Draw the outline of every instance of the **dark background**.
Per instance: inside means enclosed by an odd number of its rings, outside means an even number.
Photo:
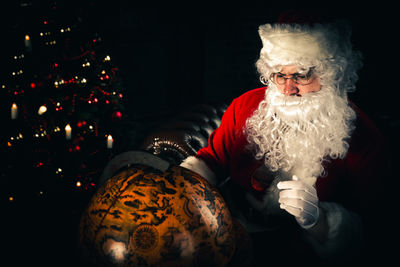
[[[261,86],[254,64],[258,58],[261,45],[257,30],[259,25],[275,22],[280,13],[288,9],[285,3],[270,3],[249,7],[217,7],[213,5],[199,5],[191,3],[184,6],[167,6],[140,7],[129,1],[70,1],[69,5],[81,6],[90,11],[85,13],[85,20],[89,27],[100,33],[110,50],[110,55],[120,70],[126,89],[125,105],[129,118],[140,126],[136,129],[129,129],[129,134],[133,134],[134,146],[139,144],[142,137],[151,130],[151,126],[195,104],[227,102],[247,91]],[[399,75],[396,67],[398,55],[398,32],[395,13],[387,6],[336,6],[331,5],[319,10],[331,18],[346,19],[353,25],[353,46],[362,52],[364,64],[357,87],[357,91],[348,96],[368,114],[386,136],[395,164],[398,158],[397,153],[399,146],[398,136],[400,124],[397,100],[399,87]],[[65,217],[54,217],[54,228],[49,229],[52,237],[41,236],[42,240],[37,240],[28,235],[23,239],[20,238],[12,243],[17,250],[24,248],[21,254],[33,256],[38,262],[47,260],[42,255],[48,255],[51,263],[54,258],[75,262],[75,234],[76,226],[74,219],[71,225],[62,221]],[[14,3],[5,3],[1,12],[2,51],[0,58],[7,57],[12,45],[7,36],[13,36],[13,27],[18,8]],[[398,183],[395,176],[388,183],[394,191]],[[393,217],[372,210],[388,221]],[[27,225],[23,232],[40,231]],[[387,205],[390,200],[382,200],[382,205]],[[303,5],[288,8],[309,8]],[[9,112],[8,107],[0,109]],[[38,247],[37,244],[46,244]],[[2,70],[7,66],[2,65]]]
[[[172,111],[178,111],[197,103],[228,102],[246,91],[262,86],[259,81],[255,66],[261,47],[261,41],[258,35],[258,25],[275,22],[281,13],[288,10],[311,10],[329,19],[345,19],[353,26],[352,40],[355,48],[362,52],[364,64],[355,93],[350,94],[351,99],[379,124],[384,123],[383,127],[396,123],[397,103],[397,74],[395,66],[398,57],[397,48],[397,25],[395,11],[386,6],[358,5],[326,5],[322,7],[308,6],[303,3],[295,5],[267,2],[250,7],[230,6],[223,8],[210,5],[187,4],[186,6],[162,6],[144,7],[129,1],[54,1],[70,8],[72,17],[77,14],[71,11],[81,9],[81,14],[89,31],[99,33],[109,49],[113,60],[120,70],[126,89],[126,108],[132,120],[148,118],[153,121]],[[14,43],[9,39],[13,34],[18,14],[18,4],[25,1],[15,1],[15,3],[4,3],[1,16],[2,48],[0,60],[10,56]],[[34,7],[30,16],[36,16]]]
[[[105,35],[109,40],[128,87],[129,111],[134,117],[138,114],[152,114],[159,115],[159,110],[180,108],[197,103],[227,101],[248,90],[261,86],[254,64],[258,58],[261,43],[257,31],[260,24],[275,22],[280,13],[288,9],[284,6],[268,3],[252,8],[241,7],[224,9],[202,6],[190,6],[190,8],[139,8],[122,1],[118,7],[108,7],[101,16]],[[393,116],[395,101],[393,97],[396,92],[394,86],[392,64],[396,55],[395,36],[396,25],[392,21],[393,17],[386,11],[370,8],[359,9],[348,6],[342,9],[338,7],[328,7],[316,11],[333,18],[346,19],[353,25],[353,41],[355,48],[361,51],[364,57],[364,67],[361,72],[357,92],[349,96],[372,117]]]

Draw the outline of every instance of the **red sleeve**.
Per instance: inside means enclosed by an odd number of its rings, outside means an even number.
[[[226,177],[228,174],[231,151],[233,145],[235,141],[235,133],[236,123],[235,110],[237,99],[235,99],[227,109],[222,117],[220,126],[210,135],[208,142],[208,146],[203,148],[199,150],[196,156],[197,157],[205,162],[211,170],[215,173],[217,177]]]
[[[210,135],[208,142],[208,146],[199,150],[196,157],[203,160],[207,165],[216,175],[216,177],[227,177],[231,168],[230,164],[237,164],[238,154],[243,154],[242,148],[243,149],[247,142],[246,138],[243,133],[243,129],[246,123],[247,119],[257,108],[260,102],[264,99],[266,87],[262,87],[248,91],[237,98],[232,102],[223,115],[220,126]]]

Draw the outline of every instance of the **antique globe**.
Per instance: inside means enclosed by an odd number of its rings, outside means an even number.
[[[80,226],[80,246],[84,261],[88,264],[99,266],[225,266],[231,259],[235,250],[235,236],[233,220],[225,202],[217,190],[204,179],[190,170],[177,166],[172,166],[164,172],[142,165],[133,165],[118,173],[101,186],[91,200],[82,216]]]

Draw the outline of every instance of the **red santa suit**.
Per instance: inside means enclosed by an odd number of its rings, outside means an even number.
[[[362,111],[353,104],[351,104],[357,115],[354,132],[349,143],[349,148],[345,158],[332,160],[325,162],[326,176],[317,178],[316,187],[320,205],[325,211],[329,227],[329,241],[322,245],[317,241],[309,239],[310,243],[322,257],[329,257],[341,250],[345,250],[361,240],[351,241],[351,235],[358,235],[361,225],[359,219],[364,217],[369,219],[368,215],[370,211],[377,203],[376,195],[379,190],[379,179],[388,162],[385,151],[384,139],[372,122]],[[254,173],[264,162],[255,159],[253,151],[249,151],[245,130],[246,120],[251,116],[265,97],[266,87],[250,90],[234,100],[223,115],[220,127],[211,134],[208,146],[199,150],[196,156],[187,158],[181,165],[198,173],[215,185],[228,177],[245,191],[260,195],[266,191],[266,186],[254,179]]]
[[[313,182],[307,185],[315,186],[317,202],[317,211],[321,210],[327,220],[318,220],[319,216],[315,214],[313,223],[318,223],[304,231],[304,238],[321,258],[325,258],[331,261],[345,254],[352,257],[354,251],[362,245],[362,232],[367,232],[371,229],[379,229],[380,213],[382,209],[382,183],[385,179],[385,173],[389,168],[384,139],[372,122],[355,104],[349,103],[356,116],[355,121],[349,120],[344,123],[353,122],[355,127],[348,142],[349,147],[345,156],[341,154],[339,159],[324,158],[323,165],[326,175],[319,177],[312,176]],[[359,53],[352,48],[350,37],[350,29],[342,23],[314,23],[306,24],[280,21],[279,23],[261,25],[258,31],[263,44],[256,65],[262,84],[268,84],[273,75],[280,72],[283,66],[296,66],[299,73],[307,73],[311,70],[319,80],[323,93],[328,91],[345,100],[348,93],[354,91],[358,77],[357,72],[362,65]],[[246,135],[246,122],[259,109],[259,105],[266,98],[266,87],[250,91],[235,99],[227,109],[222,119],[220,127],[211,134],[208,146],[198,151],[197,156],[186,158],[181,165],[198,173],[217,186],[226,177],[230,177],[232,184],[237,184],[233,198],[239,198],[239,192],[246,192],[246,197],[238,200],[244,204],[239,208],[251,206],[259,212],[269,215],[268,209],[276,209],[279,214],[281,206],[269,206],[269,203],[281,201],[279,190],[275,190],[279,185],[276,181],[282,180],[281,185],[285,183],[284,178],[276,176],[269,179],[270,183],[258,178],[260,167],[264,168],[276,169],[276,166],[262,166],[266,161],[275,159],[256,160],[254,148],[254,144],[250,144]],[[312,228],[322,221],[327,223],[325,241],[316,240],[316,235],[311,235]],[[345,101],[340,101],[343,105],[333,107],[339,112],[347,108]],[[292,197],[299,203],[311,202],[304,198]],[[287,106],[277,117],[290,114]],[[295,77],[286,77],[284,83],[290,78],[297,84]],[[249,224],[244,226],[251,232],[253,227]],[[296,166],[298,171],[307,171],[307,169]],[[300,212],[311,213],[300,207]],[[303,155],[295,155],[298,160]]]

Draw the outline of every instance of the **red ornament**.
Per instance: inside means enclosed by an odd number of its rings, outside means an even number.
[[[79,128],[86,125],[88,123],[85,121],[78,121],[77,124],[78,129]]]
[[[119,111],[114,111],[112,114],[112,119],[121,119],[122,117],[122,113]]]

